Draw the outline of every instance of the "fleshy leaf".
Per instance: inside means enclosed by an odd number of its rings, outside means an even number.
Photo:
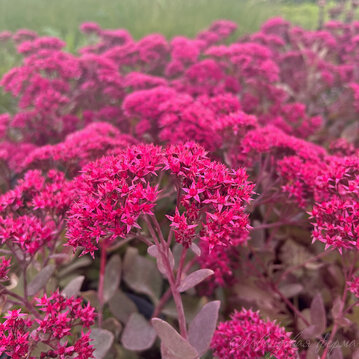
[[[301,335],[304,339],[314,339],[320,335],[318,328],[316,325],[311,325],[302,330]]]
[[[127,323],[123,332],[122,339],[122,343],[125,349],[136,351],[142,351],[148,349],[152,346],[154,342],[156,337],[156,333],[152,326],[146,320],[141,314],[137,313],[132,313]]]
[[[311,323],[316,326],[317,326],[318,330],[318,334],[321,334],[325,331],[326,327],[326,313],[322,297],[320,293],[318,293],[313,299],[313,300],[310,307]]]
[[[155,258],[156,258],[158,270],[164,275],[166,275],[167,271],[163,262],[162,258],[156,245],[153,245],[149,247],[147,251],[149,255]],[[175,264],[174,258],[172,253],[170,249],[168,249],[168,256],[171,269],[173,269]]]
[[[106,266],[104,281],[104,302],[106,302],[111,299],[112,295],[113,296],[117,289],[120,283],[121,275],[121,259],[119,255],[113,255],[109,261]]]
[[[92,262],[91,258],[90,258],[86,256],[84,257],[82,257],[78,258],[72,262],[72,263],[67,266],[66,266],[60,271],[59,272],[59,277],[64,277],[74,271],[80,268],[85,267],[91,264]]]
[[[28,287],[28,296],[32,296],[39,292],[42,288],[44,288],[51,276],[55,270],[55,266],[51,264],[49,264],[41,270],[29,284]]]
[[[151,245],[153,246],[149,246],[147,250],[147,253],[151,256],[155,258],[158,256],[158,250],[157,245]]]
[[[105,329],[97,328],[93,328],[91,331],[90,338],[92,339],[91,343],[93,346],[95,350],[93,356],[94,354],[95,359],[101,359],[105,358],[106,355],[110,349],[112,345],[114,339],[114,335],[109,331]]]
[[[182,303],[183,303],[184,311],[186,314],[186,319],[188,322],[192,321],[197,314],[200,310],[202,305],[198,299],[198,298],[185,293],[181,295]],[[170,299],[163,309],[161,314],[163,314],[170,318],[178,319],[178,314],[175,303],[173,299]]]
[[[158,272],[156,264],[151,260],[139,255],[137,249],[131,247],[128,248],[124,259],[123,272],[123,278],[127,285],[133,290],[138,293],[145,294],[149,296],[156,303],[161,293],[162,282],[162,278],[159,272]]]
[[[119,320],[123,323],[127,323],[127,322],[129,318],[132,313],[137,312],[137,308],[135,304],[126,294],[119,290],[116,290],[115,294],[112,297],[109,301],[109,308],[112,314]]]
[[[161,339],[161,343],[163,358],[168,359],[196,359],[200,357],[194,347],[185,339],[171,326],[166,322],[158,318],[153,318],[151,322],[156,332]]]
[[[200,256],[201,254],[201,250],[199,246],[197,244],[193,243],[192,243],[190,247],[190,248],[196,256]]]
[[[298,295],[298,294],[302,292],[303,288],[304,287],[300,284],[298,283],[295,283],[291,284],[287,284],[280,287],[279,289],[284,296],[288,298],[291,298]]]
[[[78,276],[69,282],[62,291],[62,294],[67,297],[69,298],[78,295],[81,289],[81,287],[85,278],[84,276]]]
[[[193,272],[183,279],[178,288],[179,291],[182,292],[186,291],[191,288],[192,288],[210,276],[214,274],[213,270],[207,269],[200,269],[194,272]]]
[[[208,349],[210,345],[216,326],[218,318],[218,313],[220,306],[220,301],[213,301],[204,305],[203,307],[189,325],[188,336],[190,344],[195,348],[200,356],[204,354]]]
[[[319,336],[325,331],[326,327],[326,314],[324,306],[323,300],[319,292],[313,299],[310,308],[310,318],[312,325],[305,328],[302,332],[302,337],[305,339],[313,339]]]
[[[110,332],[114,334],[114,340],[118,341],[117,340],[123,328],[120,322],[116,319],[112,317],[110,317],[103,321],[102,325],[103,329],[109,330]]]

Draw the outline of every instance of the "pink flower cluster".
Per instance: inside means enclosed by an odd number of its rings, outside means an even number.
[[[248,227],[248,217],[244,210],[244,204],[249,201],[252,189],[243,170],[231,171],[221,164],[210,160],[203,148],[190,142],[184,145],[170,146],[164,149],[151,145],[141,145],[132,147],[117,156],[106,156],[84,167],[83,174],[76,179],[78,198],[71,207],[69,214],[68,231],[69,244],[75,247],[83,247],[83,254],[97,250],[97,245],[101,239],[112,242],[117,238],[125,238],[132,229],[139,228],[139,217],[153,216],[156,203],[163,190],[175,194],[177,201],[174,216],[167,216],[177,241],[188,248],[196,237],[208,243],[210,249],[218,245],[226,246],[244,241],[243,234]],[[166,181],[166,188],[162,189],[162,182],[164,175],[169,177]]]
[[[335,158],[330,162],[328,170],[321,176],[317,178],[318,185],[320,189],[320,197],[315,204],[310,215],[315,219],[314,225],[313,238],[321,241],[325,243],[327,247],[332,246],[342,251],[344,249],[359,249],[359,223],[358,219],[359,209],[359,162],[357,157],[346,157],[342,158]]]
[[[45,295],[40,298],[35,298],[39,312],[30,314],[21,313],[21,309],[9,311],[5,316],[5,321],[0,324],[0,354],[6,353],[15,359],[20,359],[26,357],[35,359],[32,353],[40,343],[42,345],[41,352],[39,358],[60,358],[58,359],[73,358],[82,359],[93,358],[93,349],[91,345],[89,335],[91,331],[82,332],[84,328],[89,329],[94,322],[94,309],[88,305],[83,307],[81,298],[65,298],[57,291],[49,297]],[[73,337],[75,333],[76,327],[81,327],[81,336]],[[69,339],[73,342],[71,346]]]
[[[66,180],[64,173],[54,170],[50,170],[46,175],[42,175],[40,170],[32,170],[25,173],[24,178],[20,180],[13,189],[0,196],[0,243],[8,248],[12,254],[13,258],[22,262],[23,264],[31,262],[33,257],[38,251],[48,249],[54,250],[64,227],[65,214],[73,198],[74,189],[70,181]]]
[[[242,311],[233,313],[230,320],[226,322],[220,323],[214,335],[211,346],[214,352],[215,357],[221,359],[233,359],[237,358],[250,359],[262,358],[266,355],[273,356],[278,359],[284,359],[297,358],[297,349],[295,348],[294,341],[290,339],[290,333],[288,333],[274,322],[261,320],[259,313],[244,309]]]
[[[54,145],[47,145],[36,148],[29,154],[21,164],[20,169],[39,168],[48,170],[52,168],[56,168],[62,171],[66,172],[67,176],[72,177],[77,174],[82,167],[89,162],[106,154],[119,152],[127,146],[137,142],[132,136],[121,134],[119,130],[110,124],[105,122],[96,122],[87,126],[83,129],[72,133],[67,136],[64,141]]]

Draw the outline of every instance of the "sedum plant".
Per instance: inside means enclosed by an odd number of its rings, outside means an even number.
[[[0,116],[0,355],[13,358],[160,358],[168,359],[231,358],[356,358],[359,354],[357,347],[359,310],[358,237],[359,134],[357,125],[359,77],[357,72],[359,23],[330,21],[317,31],[306,31],[278,17],[265,22],[259,32],[234,40],[235,23],[220,19],[191,39],[179,35],[170,40],[156,33],[135,41],[126,29],[104,29],[95,23],[84,23],[81,28],[86,45],[73,55],[63,50],[65,43],[58,38],[42,37],[29,30],[0,33],[0,41],[23,61],[4,75],[0,84],[11,99],[8,112]]]

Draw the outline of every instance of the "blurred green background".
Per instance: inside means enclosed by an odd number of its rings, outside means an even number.
[[[66,51],[75,52],[80,47],[85,45],[86,37],[81,34],[78,28],[80,24],[86,21],[93,21],[98,23],[104,28],[126,28],[136,40],[150,33],[160,33],[170,38],[176,35],[184,35],[190,37],[209,26],[212,21],[219,19],[226,19],[234,21],[240,26],[238,30],[231,39],[235,39],[242,35],[257,31],[266,20],[274,16],[281,16],[294,24],[309,29],[315,29],[318,25],[319,9],[316,0],[0,0],[0,32],[4,30],[15,31],[22,28],[35,30],[41,35],[56,36],[66,41]],[[22,57],[18,55],[11,44],[0,43],[0,77],[13,67],[21,63]],[[0,88],[0,113],[10,111],[15,105],[14,99]],[[350,3],[350,0],[327,0],[327,9],[341,2]]]
[[[238,34],[249,33],[259,29],[260,25],[268,18],[279,15],[299,25],[309,28],[313,28],[317,25],[318,9],[315,1],[252,0],[0,0],[0,30],[8,30],[13,31],[23,27],[35,30],[44,35],[59,36],[67,42],[70,52],[81,42],[78,27],[83,21],[95,21],[105,28],[127,28],[136,39],[149,33],[160,32],[169,38],[179,34],[193,36],[200,30],[205,28],[214,20],[223,18],[235,21],[240,25]]]
[[[41,35],[56,36],[66,41],[66,51],[75,52],[80,47],[85,45],[86,38],[79,32],[79,25],[86,21],[93,21],[108,29],[121,28],[127,29],[136,40],[150,33],[160,33],[169,38],[178,35],[192,37],[210,25],[214,20],[223,19],[233,20],[240,27],[231,39],[235,39],[242,35],[257,31],[266,20],[275,16],[280,16],[290,21],[294,24],[309,29],[314,29],[318,26],[319,9],[316,0],[0,0],[0,32],[4,30],[15,31],[22,28],[35,30]],[[11,68],[21,62],[21,57],[16,55],[15,51],[0,43],[0,77]],[[326,9],[341,2],[351,3],[349,0],[329,0]],[[3,95],[0,88],[0,100]]]

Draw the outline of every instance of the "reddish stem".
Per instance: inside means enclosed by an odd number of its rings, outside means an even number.
[[[106,241],[102,241],[101,246],[100,270],[99,278],[98,293],[99,306],[98,321],[98,325],[101,329],[102,323],[103,315],[104,293],[104,283],[106,264],[106,257],[107,251],[106,253],[107,246],[105,242]]]
[[[182,251],[181,255],[177,272],[176,283],[177,287],[180,283],[184,266],[185,262],[185,260],[187,252],[187,248],[183,248]]]
[[[183,305],[182,301],[181,296],[177,288],[173,272],[170,267],[170,264],[167,256],[162,256],[162,259],[165,265],[167,273],[168,273],[168,279],[175,304],[178,315],[178,319],[181,336],[187,339],[187,334],[186,323]]]
[[[169,232],[169,234],[167,240],[167,245],[170,247],[172,241],[173,233],[173,229],[171,228]]]
[[[161,312],[164,306],[170,298],[172,293],[171,290],[171,288],[168,288],[167,290],[161,298],[154,310],[152,317],[153,318],[157,317]]]
[[[283,294],[275,285],[272,285],[272,290],[281,297],[281,298],[286,304],[293,312],[294,314],[302,320],[305,325],[310,326],[310,324],[309,322],[302,314]]]
[[[4,294],[16,299],[17,300],[23,304],[36,318],[40,318],[40,315],[33,306],[28,299],[25,299],[18,295],[8,290],[4,287],[0,285],[0,294]]]
[[[307,325],[307,326],[311,326],[309,322],[296,307],[292,304],[290,300],[283,295],[283,294],[278,288],[275,283],[269,282],[268,281],[268,280],[262,273],[258,271],[257,267],[253,266],[253,270],[257,273],[262,280],[268,287],[270,289],[275,293],[280,296],[280,297],[291,310],[293,311],[294,315],[302,319],[303,323]],[[321,345],[325,345],[325,344],[324,340],[320,337],[316,338],[323,344]],[[265,268],[262,262],[256,263],[263,268]],[[255,254],[252,249],[253,256],[254,254],[254,259],[256,258]]]
[[[171,290],[171,288],[168,288],[168,289],[161,298],[154,311],[152,318],[157,317],[161,312],[163,308],[167,302],[170,298],[172,293]],[[182,274],[186,274],[196,262],[196,258],[194,258],[188,262],[184,267],[182,270]]]
[[[350,312],[353,308],[359,304],[359,301],[357,301],[353,303],[348,307],[347,307],[343,313],[343,315],[345,315],[349,313],[350,313]]]
[[[330,348],[335,336],[337,331],[339,327],[337,320],[334,317],[334,325],[331,334],[327,343],[325,347],[325,349],[322,355],[321,359],[326,359]],[[345,279],[347,283],[347,280],[352,276],[355,266],[357,257],[356,253],[355,256],[352,261],[350,269],[346,271],[345,275]],[[342,299],[342,303],[345,303],[348,292],[348,288],[347,284],[345,284],[344,293],[343,291]],[[343,308],[339,314],[338,317],[342,317],[343,316],[344,308]],[[344,266],[346,262],[345,263],[343,256],[342,258],[343,262]]]
[[[187,334],[186,323],[183,305],[182,301],[181,296],[177,288],[176,281],[169,259],[168,253],[169,251],[169,246],[165,240],[162,233],[160,226],[155,216],[151,216],[152,221],[157,229],[157,234],[153,227],[149,218],[145,215],[145,220],[149,230],[157,247],[166,271],[166,276],[169,282],[171,292],[175,303],[176,309],[178,316],[178,320],[181,336],[187,339]]]
[[[322,356],[321,359],[326,359],[332,342],[333,342],[333,340],[338,328],[338,324],[336,323],[335,323],[332,330],[330,337],[327,344],[326,343],[325,348]]]

